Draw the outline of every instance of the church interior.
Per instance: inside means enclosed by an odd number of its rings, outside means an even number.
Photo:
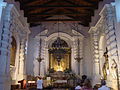
[[[26,89],[23,90],[29,90],[28,88],[36,87],[36,79],[38,76],[43,78],[43,84],[44,88],[55,88],[54,90],[58,90],[57,88],[75,88],[74,87],[79,83],[85,75],[91,82],[92,87],[96,86],[100,86],[100,83],[103,78],[106,81],[107,85],[112,90],[120,90],[120,0],[0,0],[0,90],[21,90],[22,85],[21,83],[24,79],[26,82]],[[44,89],[47,90],[51,90],[53,89]],[[58,89],[61,90],[67,90],[65,89]],[[71,89],[69,90],[75,90]]]

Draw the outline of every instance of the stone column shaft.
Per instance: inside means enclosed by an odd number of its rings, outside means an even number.
[[[94,73],[95,75],[99,75],[99,57],[98,44],[98,36],[95,32],[93,35],[93,39],[94,51]]]
[[[100,66],[99,61],[99,49],[98,44],[99,46],[98,41],[98,32],[97,31],[93,31],[93,38],[92,36],[93,40],[93,56],[94,54],[93,59],[93,86],[97,84],[98,83],[100,83],[100,77],[101,79],[100,75],[100,71],[99,73],[100,69],[99,66],[100,68],[99,64]],[[95,27],[94,29],[96,29]]]
[[[19,71],[20,79],[23,79],[24,77],[24,66],[25,60],[24,62],[25,58],[25,39],[21,39],[20,46],[20,52],[19,56],[20,54],[19,65]]]
[[[0,0],[0,21],[1,23],[1,18],[3,10],[3,7],[7,6],[6,5],[5,1],[4,3],[3,1],[5,0]]]
[[[118,62],[118,49],[117,44],[115,30],[116,32],[115,27],[115,13],[114,6],[110,5],[106,5],[106,8],[104,14],[104,18],[106,26],[105,35],[106,33],[107,46],[108,50],[108,54],[109,58],[108,56],[109,64],[110,67],[109,70],[111,70],[111,63],[112,65],[111,61],[113,58],[118,65],[119,65]],[[111,77],[113,76],[109,76],[112,74],[110,74],[106,77],[108,77],[108,81],[109,85],[113,85],[111,84],[114,83],[112,79],[111,81]],[[117,87],[116,90],[118,90]],[[112,73],[111,71],[110,73]]]
[[[12,5],[8,5],[5,10],[5,15],[1,18],[3,18],[3,26],[1,30],[1,33],[0,38],[1,36],[0,40],[1,38],[0,43],[0,90],[9,90],[10,88],[10,70],[9,72],[10,66],[10,54],[11,40],[11,33],[10,29],[12,20],[11,11],[12,7],[13,7]],[[0,3],[1,5],[1,1]],[[0,8],[1,10],[1,6]]]

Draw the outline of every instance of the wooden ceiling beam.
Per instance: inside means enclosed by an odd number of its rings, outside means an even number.
[[[32,19],[34,18],[31,19],[31,18],[27,21],[30,23],[39,22],[43,22],[56,21],[83,21],[79,19],[46,19],[36,18]]]
[[[87,13],[66,13],[62,12],[58,12],[56,13],[33,13],[28,15],[32,17],[39,16],[47,16],[52,15],[50,16],[57,15],[59,16],[60,15],[71,15],[75,16],[88,15],[90,16],[90,13],[85,12]]]
[[[34,5],[32,6],[28,6],[25,8],[31,8],[33,9],[36,8],[34,9],[39,8],[94,8],[94,6],[82,5]]]
[[[24,2],[24,5],[29,6],[29,4],[34,3],[32,2],[40,1],[40,0],[29,0],[26,2]],[[55,2],[55,0],[50,0],[46,2],[41,5],[45,5]],[[44,1],[42,0],[41,0],[41,2]]]
[[[25,14],[28,18],[28,22],[32,24],[30,25],[37,25],[41,24],[38,22],[50,22],[63,21],[72,22],[76,21],[80,22],[80,24],[85,26],[86,24],[88,27],[90,20],[91,22],[91,16],[95,15],[94,14],[94,10],[98,8],[98,3],[104,0],[17,0],[15,1],[19,1],[22,8],[25,12]],[[51,18],[50,20],[50,17],[59,16],[63,16],[61,15],[69,17],[70,19],[65,18],[64,20],[64,18],[60,19],[59,18],[57,19],[58,18],[53,19]],[[83,4],[84,3],[86,4]]]
[[[94,8],[97,9],[98,7],[98,5],[99,1],[95,1],[87,0],[82,0],[92,5],[94,5]]]
[[[36,5],[30,5],[26,3],[23,3],[22,9],[26,9],[26,8],[29,8],[33,6],[36,6]],[[48,1],[42,4],[42,6],[47,5],[52,3],[55,2],[55,0],[50,0],[50,1]],[[34,0],[33,0],[34,1]],[[37,6],[38,6],[38,5]]]
[[[83,19],[82,20],[84,19],[84,21],[88,21],[88,22],[92,20],[90,18],[86,18],[77,16],[66,15],[69,17],[76,20],[77,19],[81,19],[79,20]],[[88,17],[90,17],[89,15]]]
[[[82,1],[86,2],[90,4],[94,4],[98,3],[98,1],[94,1],[88,0],[84,0]]]
[[[63,0],[66,2],[73,5],[77,5],[79,4],[71,0]]]
[[[48,13],[50,11],[54,10],[54,8],[50,8],[46,9],[40,12],[41,13]],[[32,10],[31,8],[31,10],[29,9],[30,10],[26,9],[28,10],[25,9],[26,14],[30,14]],[[33,11],[34,11],[34,10],[33,9]],[[38,13],[38,12],[37,11],[37,13]]]
[[[44,19],[46,19],[53,16],[48,15],[50,16],[41,16],[41,17],[39,16],[35,16],[35,18]],[[28,16],[28,19],[31,19],[31,16]],[[34,20],[34,17],[33,18]]]
[[[31,3],[39,1],[40,0],[29,0],[24,2],[24,0],[23,0],[23,4],[26,5],[27,4],[31,4]]]
[[[73,13],[84,13],[79,11],[76,9],[72,9],[69,8],[65,9]],[[94,10],[91,9],[89,12],[89,9],[86,9],[85,13],[90,14],[88,15],[93,15],[94,14]]]

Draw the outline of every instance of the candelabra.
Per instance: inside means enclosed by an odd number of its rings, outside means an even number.
[[[80,57],[79,52],[79,43],[80,45],[79,40],[78,38],[78,46],[77,51],[78,49],[77,53],[77,57],[75,59],[78,63],[78,75],[80,75],[80,62],[83,58]]]
[[[39,55],[37,59],[37,60],[39,64],[39,71],[38,75],[40,76],[40,70],[41,64],[40,64],[43,59],[42,57],[41,59],[41,46],[42,40],[40,38],[40,42],[39,51]]]

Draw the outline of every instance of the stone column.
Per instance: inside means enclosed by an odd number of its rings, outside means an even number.
[[[77,45],[76,52],[77,50],[76,54],[77,54],[75,58],[75,59],[77,62],[77,67],[78,75],[81,75],[82,73],[82,66],[81,62],[82,58],[82,44],[81,39],[77,39]]]
[[[99,70],[99,49],[98,36],[98,32],[97,31],[93,31],[93,55],[94,53],[93,60],[94,58],[93,63],[93,68],[94,72],[93,70],[93,77],[94,75],[93,80],[93,85],[94,85],[98,83],[100,83],[100,79]],[[94,29],[96,29],[95,27]]]
[[[3,7],[7,6],[6,5],[6,2],[2,2],[5,0],[0,0],[0,21],[1,23],[1,19],[3,12]]]
[[[80,66],[80,75],[83,75],[83,39],[81,39],[80,42],[80,59],[81,57]]]
[[[118,66],[118,79],[119,83],[118,81],[119,87],[120,90],[120,0],[115,0],[115,5],[116,11],[115,11],[117,19],[116,26],[116,31],[115,29],[116,35],[117,44],[118,50],[118,56],[119,54],[118,61],[119,59]]]
[[[46,44],[46,39],[45,41],[46,37],[47,36],[42,36],[41,39],[42,39],[41,50],[41,59],[42,57],[41,67],[42,71],[41,69],[41,76],[43,76],[43,78],[46,74],[46,65],[47,65],[45,60],[47,59],[49,55],[46,54],[47,45]]]
[[[5,14],[3,18],[2,16],[3,20],[3,25],[4,27],[0,30],[2,31],[1,35],[0,50],[0,90],[10,90],[10,69],[9,71],[10,67],[10,50],[11,46],[10,48],[11,44],[11,33],[10,28],[12,21],[11,10],[13,6],[14,5],[10,5],[10,4],[6,7],[5,12]],[[0,3],[1,5],[1,1]]]
[[[118,48],[116,39],[115,26],[115,11],[113,6],[109,5],[107,5],[106,8],[106,12],[104,16],[106,16],[104,18],[106,22],[106,32],[105,30],[107,42],[108,54],[109,58],[108,58],[110,61],[109,62],[111,66],[111,58],[112,59],[113,59],[117,62],[118,66],[118,73],[120,71],[119,65],[120,66],[118,63],[119,63],[118,54]],[[117,74],[119,74],[118,76],[120,80],[120,74],[120,73]],[[111,82],[114,80],[111,80],[110,83],[112,86]],[[108,78],[111,79],[111,76]],[[118,90],[117,87],[116,90]]]
[[[71,56],[72,60],[71,61],[71,68],[73,72],[77,74],[78,72],[78,66],[77,68],[78,64],[77,60],[74,59],[77,57],[77,46],[76,48],[77,42],[76,37],[73,37],[73,43],[71,51],[72,51]]]
[[[7,5],[5,4],[7,3],[3,2],[5,0],[0,0],[0,42],[1,40],[2,31],[3,19],[3,13],[5,10],[4,9],[6,8],[3,8]]]
[[[20,56],[19,61],[19,75],[18,79],[20,80],[24,78],[25,78],[24,75],[24,70],[25,56],[25,43],[26,39],[24,38],[22,38],[20,42],[20,52],[19,56],[20,54],[19,58]]]

